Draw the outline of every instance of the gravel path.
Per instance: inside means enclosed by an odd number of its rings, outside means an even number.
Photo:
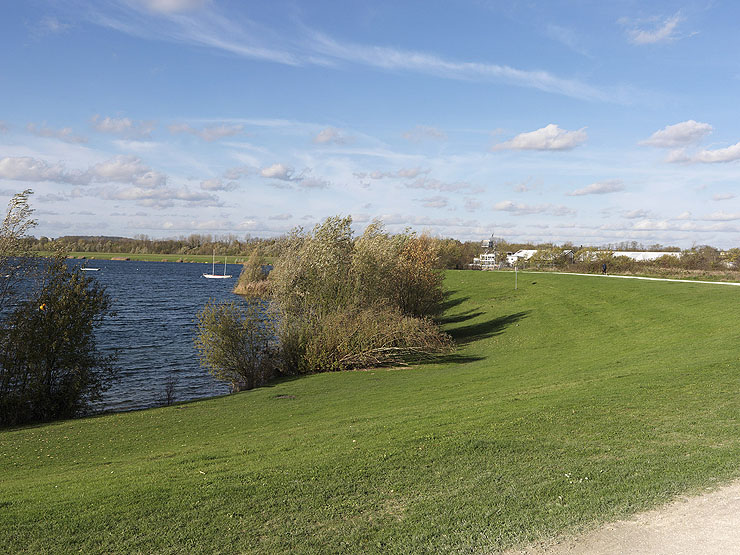
[[[680,499],[666,506],[636,515],[632,519],[610,523],[584,535],[558,541],[546,546],[537,546],[509,551],[508,555],[623,555],[686,555],[691,554],[714,555],[725,555],[740,554],[740,480],[712,492],[694,497]]]

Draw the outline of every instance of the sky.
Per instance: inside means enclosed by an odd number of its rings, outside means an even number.
[[[5,205],[14,193],[32,188],[38,236],[87,235],[177,237],[193,233],[261,237],[277,236],[299,226],[309,229],[328,216],[351,215],[358,234],[372,219],[380,218],[390,232],[412,230],[463,240],[482,240],[494,235],[512,242],[544,242],[601,245],[626,241],[688,247],[707,244],[722,248],[740,246],[740,61],[740,3],[717,0],[671,2],[556,0],[361,1],[113,0],[26,0],[4,2],[0,19],[0,201]]]

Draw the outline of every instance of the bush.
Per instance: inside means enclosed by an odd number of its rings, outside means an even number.
[[[276,360],[275,335],[271,317],[267,317],[263,305],[253,302],[244,307],[234,303],[220,304],[210,301],[197,316],[198,331],[195,342],[201,364],[209,369],[210,373],[219,380],[229,382],[233,391],[247,390],[263,384],[274,376]]]
[[[281,366],[285,373],[302,373],[336,370],[399,362],[415,354],[427,356],[447,350],[450,340],[431,321],[418,319],[439,312],[443,298],[442,274],[435,269],[437,262],[435,243],[429,238],[408,233],[392,236],[385,233],[381,222],[373,222],[356,242],[352,237],[351,218],[329,218],[307,235],[296,230],[268,279],[272,284],[272,299],[278,313],[277,334],[280,340]]]
[[[333,217],[326,220],[307,234],[299,228],[284,240],[282,249],[266,282],[274,315],[269,326],[270,333],[252,345],[239,336],[247,330],[262,330],[263,313],[241,314],[233,307],[227,310],[224,305],[210,305],[200,318],[208,317],[208,324],[199,326],[199,336],[196,340],[201,353],[218,352],[218,364],[202,354],[200,360],[211,368],[230,369],[225,375],[242,375],[235,367],[253,350],[258,354],[252,363],[245,362],[246,373],[250,374],[255,365],[266,364],[271,372],[278,371],[285,374],[321,372],[390,364],[403,364],[450,350],[452,341],[427,316],[437,314],[441,309],[443,297],[442,274],[438,270],[437,241],[411,233],[389,236],[380,222],[373,222],[359,239],[355,240],[351,228],[351,218]],[[273,349],[272,338],[277,338],[278,348]]]
[[[111,314],[111,299],[102,287],[78,269],[68,269],[64,254],[60,253],[53,258],[41,261],[35,266],[39,282],[28,295],[28,299],[18,303],[4,320],[0,336],[0,424],[9,425],[79,416],[89,410],[90,406],[111,384],[115,374],[113,366],[114,355],[104,356],[97,350],[95,328],[105,317]]]
[[[298,365],[299,372],[306,373],[333,371],[398,364],[404,364],[429,358],[438,353],[448,351],[451,347],[451,340],[446,334],[442,334],[430,319],[405,316],[398,308],[386,307],[366,307],[352,306],[332,313],[321,320],[308,336],[304,351]]]

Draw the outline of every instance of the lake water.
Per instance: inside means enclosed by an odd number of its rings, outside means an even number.
[[[240,297],[231,293],[242,267],[238,265],[228,265],[227,272],[233,275],[233,279],[205,279],[202,274],[211,272],[211,264],[159,262],[87,260],[72,262],[101,270],[85,273],[103,284],[112,298],[117,316],[107,319],[98,331],[98,346],[103,352],[119,349],[118,365],[120,378],[104,395],[102,403],[96,407],[102,410],[124,411],[162,405],[166,382],[172,376],[176,377],[175,401],[190,400],[229,393],[228,385],[215,380],[199,364],[193,343],[196,327],[195,321],[196,315],[210,299],[243,302]],[[223,263],[216,266],[216,273],[223,273]]]

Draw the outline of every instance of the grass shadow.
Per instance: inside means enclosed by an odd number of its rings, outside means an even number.
[[[471,309],[464,312],[453,315],[440,317],[435,320],[440,325],[444,326],[445,325],[463,322],[477,317],[485,313],[476,310],[478,309]]]
[[[500,334],[509,326],[516,323],[526,317],[530,313],[527,311],[514,313],[509,315],[491,319],[480,323],[455,328],[447,332],[458,345],[462,345],[488,338]]]
[[[443,313],[465,302],[471,298],[467,297],[450,298],[458,291],[445,291],[444,296],[444,301],[440,305],[440,313]]]

